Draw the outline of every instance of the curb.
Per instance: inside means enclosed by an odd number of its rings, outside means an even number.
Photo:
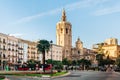
[[[54,78],[63,77],[71,74],[71,72],[69,72],[63,75],[51,77],[53,79]]]

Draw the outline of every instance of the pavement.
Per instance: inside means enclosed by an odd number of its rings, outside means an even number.
[[[112,72],[108,72],[94,71],[71,71],[71,74],[66,76],[53,79],[54,80],[120,80],[120,73],[111,71]]]
[[[48,76],[46,77],[47,76],[41,77],[28,77],[24,76],[24,77],[10,76],[5,76],[10,80],[120,80],[120,73],[111,71],[112,72],[108,72],[94,71],[70,71],[70,72],[64,75],[57,77],[59,76],[55,77],[52,77],[52,78]]]

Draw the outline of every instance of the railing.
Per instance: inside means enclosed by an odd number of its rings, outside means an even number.
[[[12,49],[8,48],[8,52],[9,51]]]
[[[14,49],[11,50],[14,51]]]
[[[8,43],[8,45],[11,45],[11,43]]]
[[[4,51],[7,51],[5,50],[7,49],[3,48]]]

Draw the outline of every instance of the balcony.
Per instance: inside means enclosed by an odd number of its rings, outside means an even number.
[[[32,47],[30,48],[34,50],[35,48],[36,47]]]
[[[7,51],[5,50],[7,49],[3,48],[4,51]]]
[[[7,56],[10,57],[10,55]]]
[[[15,57],[14,58],[18,56],[11,55],[13,56],[11,57]]]
[[[23,60],[23,58],[20,58],[20,60]]]
[[[18,44],[16,44],[16,47],[18,47]]]
[[[23,50],[23,48],[22,47],[18,47],[18,49]]]
[[[6,44],[5,40],[4,42],[3,40],[3,44]]]
[[[11,50],[14,51],[14,49]]]
[[[8,45],[11,45],[11,43],[8,43]]]
[[[11,45],[14,46],[14,44]]]
[[[23,53],[18,53],[19,55],[23,55]]]
[[[9,51],[12,49],[8,48],[8,52]]]

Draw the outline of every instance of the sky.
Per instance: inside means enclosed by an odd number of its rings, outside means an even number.
[[[120,44],[120,0],[0,0],[0,33],[10,34],[27,40],[33,41],[41,39],[47,39],[48,41],[53,40],[53,43],[57,44],[56,43],[56,23],[60,21],[61,19],[62,12],[63,8],[65,9],[67,17],[67,21],[71,23],[72,25],[72,43],[74,47],[78,36],[83,43],[84,47],[88,48],[92,48],[92,45],[100,42],[104,42],[106,38],[117,38]]]

